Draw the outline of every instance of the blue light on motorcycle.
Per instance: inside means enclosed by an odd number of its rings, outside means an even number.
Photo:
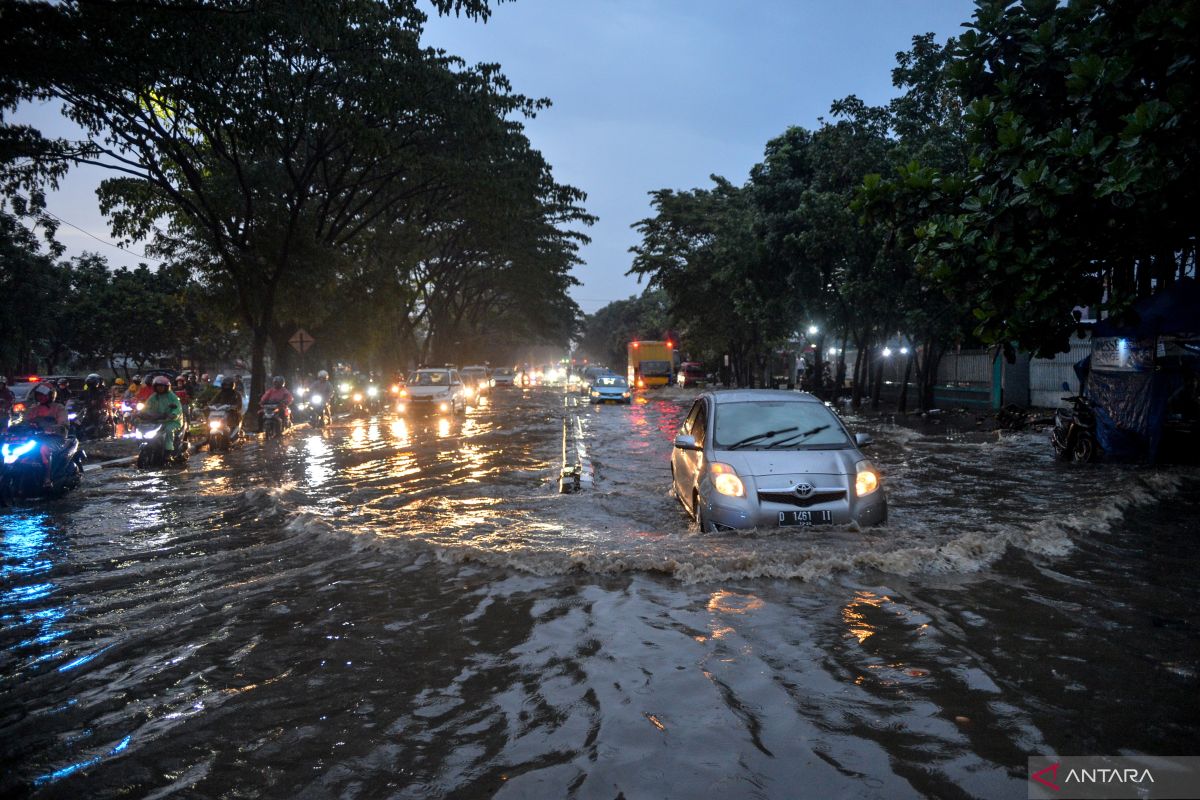
[[[6,442],[2,447],[3,460],[5,464],[12,464],[23,455],[31,451],[37,443],[31,439],[26,442],[19,444],[14,447]]]

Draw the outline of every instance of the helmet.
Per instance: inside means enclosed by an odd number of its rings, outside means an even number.
[[[134,374],[131,379],[131,382],[136,383],[142,383],[142,376],[139,374]]]
[[[4,375],[0,375],[0,385],[7,385],[7,379]]]
[[[163,385],[169,387],[171,386],[171,382],[169,378],[165,375],[158,375],[153,379],[152,384],[155,386]]]
[[[286,384],[284,377],[280,375],[274,377],[272,382],[275,387],[279,388],[283,388]]]
[[[209,377],[208,373],[202,373],[199,379],[203,382],[207,382],[209,381]]]
[[[102,380],[100,375],[96,373],[91,373],[85,378],[85,383],[89,383],[98,382]]]
[[[65,388],[69,387],[69,381],[65,376],[57,381],[57,385],[61,388]]]
[[[126,382],[124,378],[117,377],[114,381],[114,386],[125,386]]]
[[[318,378],[322,380],[329,380],[329,373],[325,370],[320,370],[317,375]]]
[[[47,402],[53,402],[55,398],[56,394],[55,388],[50,383],[40,383],[34,390],[34,395],[38,397],[38,399],[47,398]]]

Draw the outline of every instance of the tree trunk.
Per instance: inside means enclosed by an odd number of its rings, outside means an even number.
[[[252,352],[251,367],[250,400],[245,422],[248,428],[251,425],[257,426],[257,414],[259,407],[259,400],[265,391],[266,368],[265,363],[266,346],[269,340],[269,330],[266,324],[252,327]]]
[[[906,365],[899,399],[897,405],[897,411],[902,413],[906,411],[908,395],[908,385],[910,377],[912,373],[915,356],[915,348],[910,353],[906,361]]]

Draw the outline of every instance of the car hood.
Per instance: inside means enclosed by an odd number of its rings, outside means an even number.
[[[419,386],[408,385],[407,390],[410,397],[421,397],[438,396],[450,390],[449,386]]]
[[[844,475],[852,473],[857,462],[863,458],[855,448],[830,450],[762,450],[720,451],[713,452],[713,460],[726,463],[733,467],[739,475],[754,477],[807,474]]]

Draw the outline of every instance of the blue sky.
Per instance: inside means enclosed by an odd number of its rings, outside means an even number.
[[[499,4],[486,25],[454,17],[429,20],[425,41],[471,61],[499,62],[518,93],[551,99],[555,105],[527,123],[527,134],[553,166],[557,179],[588,192],[587,209],[601,219],[588,231],[594,241],[581,253],[586,263],[575,272],[582,285],[572,293],[586,312],[641,291],[634,277],[625,276],[637,236],[630,226],[650,213],[647,192],[664,187],[683,189],[706,185],[714,172],[740,184],[761,157],[765,143],[791,125],[814,127],[834,99],[855,93],[869,103],[884,103],[895,94],[890,77],[896,52],[907,49],[913,35],[932,31],[942,40],[959,32],[974,6],[967,0],[519,0]],[[99,169],[74,171],[49,203],[51,212],[102,239],[109,240],[107,225],[97,210],[94,189],[104,175]],[[87,250],[103,253],[115,263],[134,263],[138,260],[65,225],[58,236],[72,254]],[[17,117],[51,132],[67,130],[55,107],[25,107]]]

